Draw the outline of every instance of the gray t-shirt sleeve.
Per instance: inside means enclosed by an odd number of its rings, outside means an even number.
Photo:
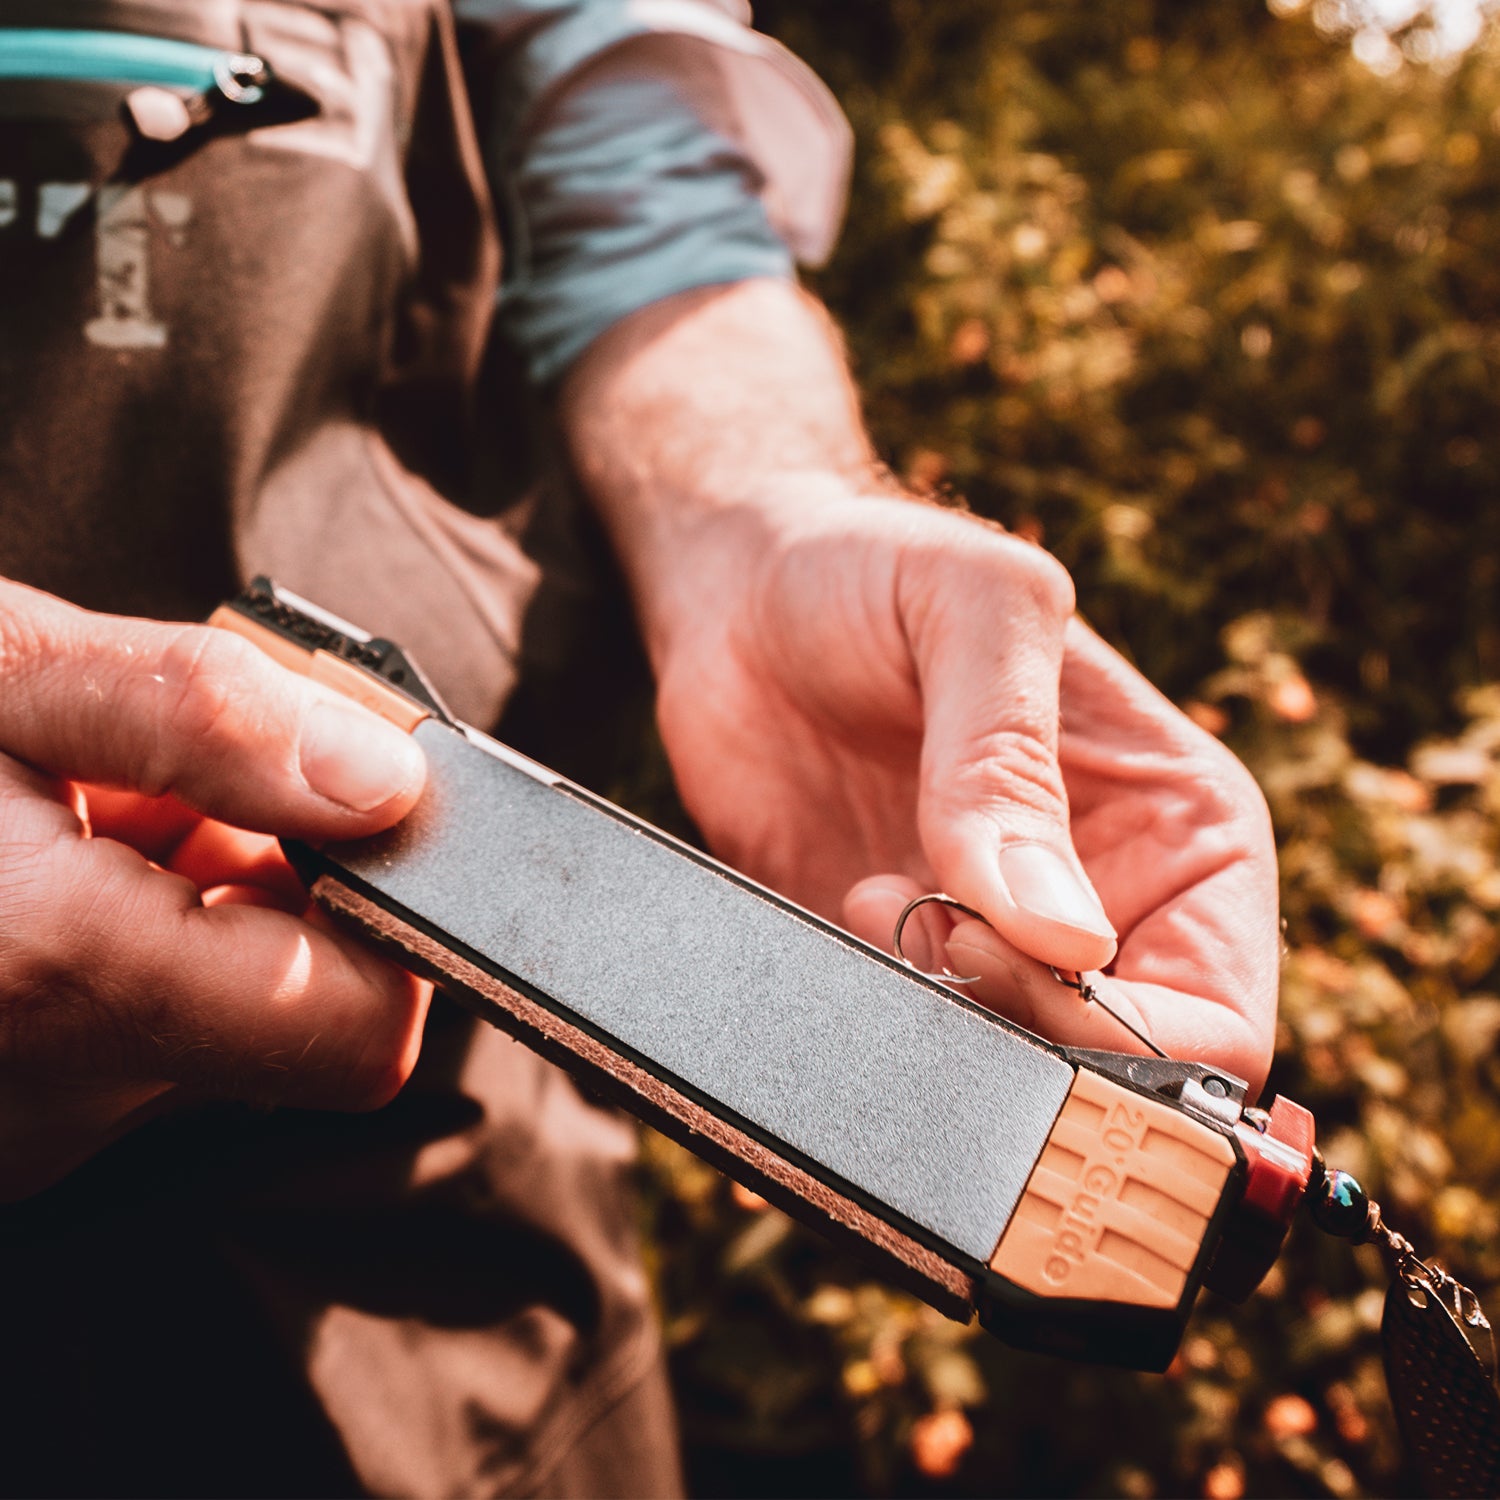
[[[726,0],[457,0],[459,22],[484,28],[488,102],[479,123],[488,171],[505,230],[506,264],[500,315],[537,381],[554,380],[606,327],[640,307],[682,290],[758,277],[792,277],[795,258],[816,265],[830,250],[844,206],[850,153],[849,128],[824,86],[789,53],[747,26],[748,9]]]

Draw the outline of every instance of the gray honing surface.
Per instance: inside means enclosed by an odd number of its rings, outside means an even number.
[[[388,833],[329,851],[356,876],[634,1051],[972,1257],[989,1259],[1073,1080],[1064,1061],[841,939],[565,792],[547,786],[430,719],[415,731],[430,763],[428,790],[413,814]]]

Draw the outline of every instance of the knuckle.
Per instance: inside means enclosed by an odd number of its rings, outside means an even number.
[[[1061,621],[1071,616],[1076,608],[1076,593],[1072,577],[1062,563],[1039,546],[1013,538],[997,538],[1007,550],[1012,586],[1024,590],[1034,606],[1043,614]]]
[[[1196,738],[1183,755],[1183,784],[1194,786],[1203,802],[1200,818],[1202,822],[1240,828],[1247,843],[1274,860],[1274,835],[1269,808],[1263,791],[1246,765],[1222,742],[1193,726]]]
[[[1004,623],[1006,637],[1059,648],[1063,631],[1075,611],[1076,595],[1072,577],[1062,563],[1036,545],[997,530],[966,523],[959,517],[942,517],[947,524],[924,533],[900,556],[895,585],[898,606],[914,641],[950,632],[986,615]]]
[[[1274,841],[1269,808],[1264,793],[1246,766],[1226,750],[1220,773],[1223,786],[1222,794],[1229,814],[1242,821],[1251,822],[1263,833],[1266,842],[1273,845]]]
[[[1066,797],[1056,755],[1044,741],[1022,729],[996,729],[977,737],[957,767],[950,767],[944,783],[935,789],[940,801],[956,809],[988,808],[996,812],[1019,809],[1053,820],[1066,816]]]
[[[90,888],[58,865],[56,845],[6,845],[6,864],[0,899],[0,1056],[31,1068],[89,1074],[118,1071],[121,1057],[129,1051],[129,1015],[112,1002],[108,978],[114,915],[91,898]]]
[[[193,736],[212,734],[235,705],[233,652],[222,649],[230,643],[208,629],[193,627],[176,636],[163,653],[162,664],[171,721]]]
[[[223,633],[206,627],[185,627],[169,642],[161,654],[159,674],[151,674],[146,681],[159,692],[160,711],[154,717],[158,732],[148,740],[146,764],[140,768],[139,785],[148,795],[161,795],[173,790],[187,747],[209,746],[229,735],[240,706],[240,678],[247,665],[243,654],[253,649]]]
[[[64,971],[45,951],[18,951],[10,945],[0,956],[0,1061],[29,1068],[44,1066],[68,1049],[63,1041],[67,1033],[69,1000]]]
[[[38,672],[49,657],[46,633],[34,610],[21,608],[18,600],[11,598],[12,588],[8,585],[0,599],[0,681],[6,684],[8,695],[12,694]]]
[[[55,918],[61,902],[49,842],[7,841],[0,879],[0,986],[8,1012],[16,995],[46,993],[71,967],[63,958]]]
[[[0,597],[0,675],[8,679],[25,672],[42,653],[42,634],[33,613],[18,607],[18,601],[9,597],[11,589],[7,588],[4,595]]]
[[[913,529],[906,542],[910,560],[947,570],[957,561],[977,570],[976,577],[1002,589],[1009,610],[1022,600],[1041,614],[1063,622],[1075,612],[1076,594],[1072,578],[1066,567],[1051,553],[979,517],[963,517],[947,513],[925,513],[922,526]],[[930,577],[924,573],[923,582],[930,584]]]

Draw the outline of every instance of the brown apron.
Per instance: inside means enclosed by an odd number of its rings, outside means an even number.
[[[498,248],[448,8],[437,0],[0,0],[0,57],[10,35],[47,54],[35,77],[0,79],[0,572],[99,609],[196,619],[258,571],[409,647],[465,719],[491,724],[515,683],[523,617],[539,571],[513,540],[526,514],[474,493],[475,388],[498,274]],[[631,1131],[520,1046],[438,1004],[416,1078],[388,1110],[360,1119],[215,1107],[148,1126],[51,1191],[0,1215],[0,1343],[18,1387],[0,1415],[0,1489],[6,1493],[307,1494],[661,1493],[678,1483],[627,1182]],[[188,59],[218,59],[214,77],[177,118],[149,78]],[[269,64],[269,82],[246,70],[242,53]],[[111,63],[109,33],[136,44]]]

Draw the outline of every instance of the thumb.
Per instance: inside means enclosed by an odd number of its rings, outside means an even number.
[[[273,663],[259,650],[225,631],[205,626],[175,625],[91,613],[29,588],[0,580],[0,750],[56,776],[123,787],[155,797],[170,792],[205,815],[251,830],[305,838],[349,837],[386,827],[410,809],[422,789],[426,762],[411,737],[358,705]]]
[[[904,612],[922,692],[924,723],[918,815],[924,849],[942,887],[981,912],[1002,936],[1027,955],[1065,970],[1093,970],[1108,964],[1116,950],[1116,934],[1072,846],[1067,801],[1057,755],[1063,632],[1073,604],[1071,583],[1056,560],[1025,542],[975,527],[958,556],[915,555],[906,566],[900,592],[912,602]]]

